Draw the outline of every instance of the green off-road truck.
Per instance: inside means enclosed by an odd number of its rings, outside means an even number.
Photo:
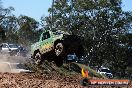
[[[47,30],[46,30],[41,34],[40,39],[39,41],[32,45],[31,46],[32,59],[33,57],[37,62],[41,62],[42,64],[42,61],[48,58],[50,61],[52,57],[52,59],[56,64],[61,65],[63,64],[63,61],[68,54],[76,54],[79,59],[84,53],[84,49],[82,45],[82,41],[81,37],[75,35],[71,35],[68,33],[62,31],[58,31],[54,32]]]

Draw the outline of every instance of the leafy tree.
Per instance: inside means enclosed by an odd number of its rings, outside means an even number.
[[[0,42],[4,41],[5,37],[5,32],[1,26],[0,27]]]
[[[54,13],[53,20],[53,29],[51,30],[65,30],[71,32],[71,33],[83,36],[85,39],[85,47],[87,52],[86,56],[87,54],[90,58],[90,63],[100,66],[105,63],[107,64],[104,64],[110,67],[114,67],[113,70],[115,69],[119,70],[120,68],[125,69],[126,69],[127,60],[125,50],[120,45],[121,42],[124,42],[121,40],[121,36],[125,35],[126,32],[131,28],[132,18],[132,12],[127,12],[123,11],[121,6],[122,4],[122,0],[71,0],[73,1],[72,4],[70,0],[56,0],[54,4],[53,13]],[[48,24],[45,26],[51,28],[51,18],[52,8],[49,8],[49,13],[51,14],[47,17],[45,17],[46,24]],[[125,62],[126,62],[126,64],[122,64]]]
[[[6,8],[5,9],[2,5],[0,0],[0,31],[1,39],[2,41],[0,42],[5,41],[8,36],[10,39],[12,38],[9,37],[9,33],[10,34],[15,30],[12,30],[17,28],[13,28],[16,26],[14,26],[15,24],[15,20],[16,22],[15,18],[14,20],[15,16],[10,16],[12,15],[11,12],[12,11],[14,11],[14,8],[12,7]]]
[[[29,42],[30,41],[34,41],[36,37],[35,37],[37,34],[37,32],[36,32],[39,25],[39,23],[34,19],[30,17],[22,15],[21,14],[18,18],[18,22],[19,26],[18,34],[20,37],[19,41],[22,42],[23,39],[27,40]]]

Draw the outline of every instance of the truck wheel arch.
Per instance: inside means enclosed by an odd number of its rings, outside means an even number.
[[[62,40],[58,39],[54,42],[54,49],[57,43],[62,43]]]
[[[40,50],[38,49],[34,51],[33,56],[34,58],[35,56],[39,51],[40,53]]]

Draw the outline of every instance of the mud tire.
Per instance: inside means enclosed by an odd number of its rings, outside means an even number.
[[[35,61],[36,64],[40,64],[42,56],[41,58],[41,56],[40,52],[37,52],[34,57]]]
[[[55,46],[55,55],[58,56],[62,56],[64,53],[64,47],[63,43],[57,43]]]

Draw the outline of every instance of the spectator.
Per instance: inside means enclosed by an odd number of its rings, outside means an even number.
[[[2,47],[3,45],[1,43],[0,48],[0,53],[2,49]]]

